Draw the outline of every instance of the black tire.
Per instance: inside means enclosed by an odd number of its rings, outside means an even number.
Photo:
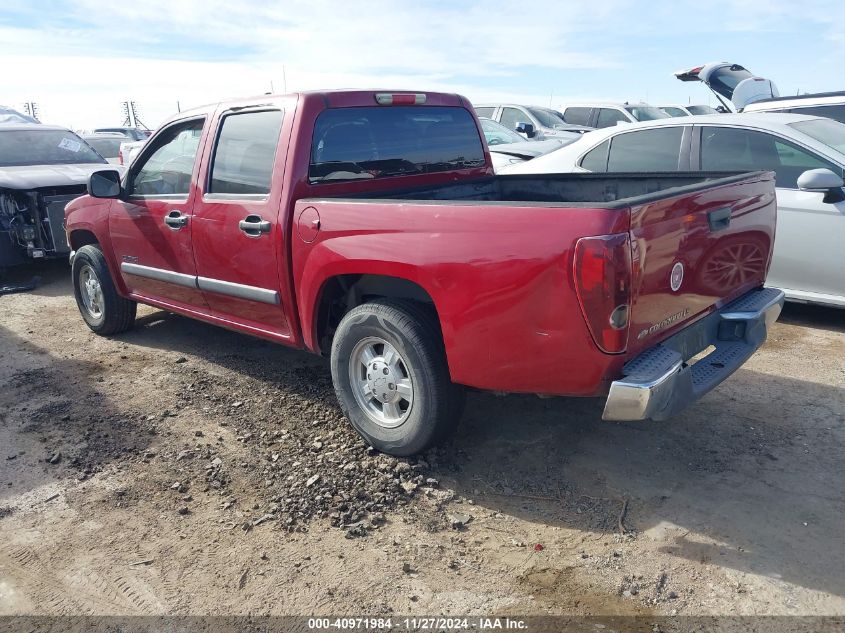
[[[85,245],[76,252],[72,268],[72,278],[76,302],[83,319],[91,330],[100,335],[112,335],[131,329],[135,320],[137,306],[136,302],[121,297],[117,291],[103,254],[97,245]],[[82,295],[82,275],[94,275],[100,287],[102,298],[97,304],[99,311],[88,307]]]
[[[465,389],[451,382],[441,335],[434,312],[425,306],[411,301],[391,299],[380,299],[354,308],[343,317],[335,333],[331,353],[331,371],[336,394],[342,410],[358,433],[377,450],[396,456],[406,456],[416,454],[445,439],[455,428],[462,412]],[[398,353],[413,385],[413,401],[406,411],[404,420],[392,429],[379,423],[356,399],[350,375],[350,359],[360,343],[373,339],[380,339],[392,345]]]

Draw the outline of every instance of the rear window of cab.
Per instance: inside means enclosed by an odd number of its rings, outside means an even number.
[[[369,107],[327,109],[317,117],[312,142],[309,178],[311,183],[380,178],[482,167],[486,165],[483,144],[472,114],[464,108],[433,106],[377,106]]]

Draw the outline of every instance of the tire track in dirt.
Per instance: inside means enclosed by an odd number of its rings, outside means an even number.
[[[35,551],[25,547],[0,547],[0,568],[8,583],[35,605],[36,611],[52,615],[79,614],[89,615],[112,614],[150,615],[167,611],[168,607],[145,581],[129,572],[121,573],[118,568],[112,573],[103,573],[87,567],[80,567],[63,578],[57,574],[58,570],[45,564]]]

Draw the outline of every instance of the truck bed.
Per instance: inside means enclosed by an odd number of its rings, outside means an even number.
[[[452,377],[457,382],[486,389],[593,396],[597,383],[616,374],[626,361],[764,283],[771,253],[776,209],[772,172],[723,173],[506,175],[411,189],[407,188],[332,197],[323,195],[297,200],[293,213],[296,239],[292,239],[293,271],[299,287],[321,287],[319,276],[329,266],[352,272],[371,269],[410,276],[432,299],[440,315]],[[580,244],[621,244],[613,261],[600,252],[584,257]],[[607,276],[626,269],[617,305],[601,284],[609,283]],[[606,331],[610,313],[618,306],[626,328],[615,333]],[[584,368],[575,377],[566,373],[566,388],[556,367],[572,362]],[[312,305],[314,296],[299,296],[299,306]],[[314,320],[307,308],[299,316],[304,324]],[[592,272],[585,277],[578,267],[589,266]]]
[[[615,174],[583,173],[545,175],[504,175],[431,187],[388,191],[375,196],[370,193],[343,197],[359,200],[407,200],[452,203],[456,202],[503,203],[519,202],[521,207],[527,205],[602,208],[618,208],[639,205],[673,196],[689,194],[718,185],[727,185],[761,175],[765,172],[740,173],[712,172],[673,172],[669,173],[619,173]]]

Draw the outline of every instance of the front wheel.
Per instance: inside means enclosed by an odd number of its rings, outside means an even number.
[[[331,367],[334,386],[341,408],[356,430],[376,449],[397,456],[411,455],[422,451],[443,438],[454,429],[461,412],[463,390],[451,382],[440,332],[426,306],[399,300],[379,300],[356,307],[344,316],[335,334],[331,354]]]
[[[130,329],[134,323],[137,306],[135,302],[121,297],[117,292],[102,251],[96,245],[85,245],[78,250],[74,258],[72,269],[73,286],[77,305],[82,316],[89,328],[97,334],[106,335],[116,334]]]

